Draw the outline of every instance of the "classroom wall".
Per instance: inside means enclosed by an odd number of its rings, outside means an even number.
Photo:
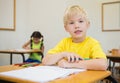
[[[91,26],[90,27],[87,34],[88,35],[93,37],[100,41],[102,46],[105,53],[107,53],[108,50],[114,48],[119,48],[120,46],[120,38],[117,37],[120,35],[120,32],[102,32],[101,29],[101,3],[105,2],[114,1],[119,1],[117,0],[76,0],[16,0],[16,30],[14,31],[9,31],[1,30],[0,33],[0,49],[21,49],[21,46],[29,39],[32,32],[36,30],[38,30],[44,35],[45,53],[43,54],[46,54],[47,50],[55,46],[59,40],[60,41],[63,37],[68,37],[69,35],[69,34],[65,32],[63,24],[63,17],[64,11],[66,8],[66,7],[70,5],[77,4],[81,5],[88,13],[88,18],[89,16]],[[9,54],[0,54],[0,65],[9,65],[10,59],[10,58]],[[18,63],[22,62],[22,60],[21,56],[17,55],[14,55],[13,59],[13,63]],[[26,55],[26,59],[28,57],[27,53]]]

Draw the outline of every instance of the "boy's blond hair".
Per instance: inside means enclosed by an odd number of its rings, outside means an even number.
[[[79,15],[84,18],[89,22],[89,20],[86,12],[83,8],[78,5],[74,5],[72,6],[67,8],[64,14],[63,20],[64,22],[64,27],[66,25],[68,20],[69,20],[69,18],[75,15]]]

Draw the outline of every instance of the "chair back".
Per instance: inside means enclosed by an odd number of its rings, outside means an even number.
[[[111,53],[112,51],[112,55],[115,55],[116,57],[116,55],[119,56],[120,56],[120,49],[112,49]]]

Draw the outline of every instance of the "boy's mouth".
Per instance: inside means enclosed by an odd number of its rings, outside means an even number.
[[[77,30],[73,33],[78,34],[79,34],[83,31],[81,30]]]

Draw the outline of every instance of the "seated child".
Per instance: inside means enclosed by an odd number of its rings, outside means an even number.
[[[70,7],[65,11],[64,18],[64,27],[67,33],[68,32],[70,35],[70,37],[64,38],[53,48],[48,51],[46,56],[44,57],[42,61],[44,65],[55,65],[55,64],[61,67],[68,68],[83,68],[91,70],[106,70],[108,65],[107,64],[107,60],[106,56],[101,47],[100,43],[95,39],[86,35],[88,28],[89,30],[90,23],[88,18],[87,15],[86,11],[78,5],[74,5]]]
[[[42,34],[38,31],[34,31],[31,36],[30,40],[25,43],[22,47],[25,49],[38,49],[42,51],[42,53],[31,53],[29,57],[25,62],[36,62],[41,63],[42,57],[43,59],[44,46],[43,42],[43,38]]]

